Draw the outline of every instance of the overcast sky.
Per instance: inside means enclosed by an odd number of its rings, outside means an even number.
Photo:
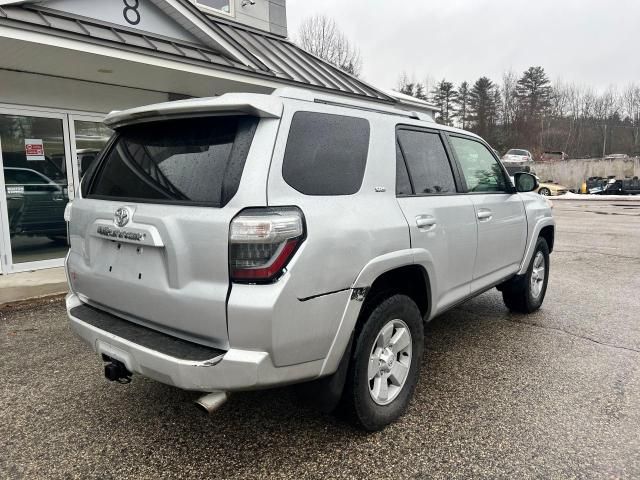
[[[364,63],[362,78],[383,88],[394,88],[402,71],[420,80],[428,75],[437,80],[444,78],[458,83],[463,80],[474,81],[483,74],[499,82],[504,71],[511,69],[518,73],[533,65],[542,65],[553,80],[560,78],[564,80],[603,89],[614,83],[621,87],[631,82],[640,82],[640,0],[321,0],[287,0],[290,36],[295,36],[303,19],[318,12],[331,16],[347,36],[360,47]]]

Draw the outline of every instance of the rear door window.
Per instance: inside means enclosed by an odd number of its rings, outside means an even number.
[[[413,193],[417,195],[424,194],[449,194],[456,193],[456,187],[450,163],[444,146],[440,136],[437,132],[432,132],[413,130],[399,130],[397,134],[399,152],[403,157],[398,157],[397,162],[402,162],[403,158],[409,173],[413,187]]]
[[[216,207],[223,207],[237,192],[246,159],[259,119],[245,116],[220,116],[152,122],[122,127],[117,133],[117,138],[102,161],[91,183],[89,198],[109,199],[150,203],[171,203],[194,204]]]
[[[310,112],[296,112],[293,117],[283,161],[283,178],[293,188],[306,195],[348,195],[357,193],[360,189],[363,181],[369,147],[370,129],[368,120],[360,118]]]

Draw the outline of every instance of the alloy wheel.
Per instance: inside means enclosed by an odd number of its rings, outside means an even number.
[[[411,333],[406,323],[399,319],[394,319],[385,324],[378,334],[371,350],[368,366],[368,372],[369,390],[371,397],[375,403],[382,406],[387,405],[397,398],[405,384],[410,370],[412,358],[412,342]]]
[[[546,263],[545,258],[542,252],[538,251],[534,259],[530,282],[531,282],[531,292],[533,297],[537,299],[542,292],[544,284],[545,279]]]

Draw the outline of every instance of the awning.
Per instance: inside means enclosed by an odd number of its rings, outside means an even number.
[[[230,21],[209,17],[201,12],[187,0],[151,0],[175,22],[179,23],[193,34],[194,41],[187,41],[125,27],[120,25],[48,8],[45,2],[0,2],[0,24],[80,41],[174,60],[220,70],[229,71],[284,85],[293,85],[347,95],[385,103],[396,103],[395,99],[365,82],[306,52],[287,39]]]

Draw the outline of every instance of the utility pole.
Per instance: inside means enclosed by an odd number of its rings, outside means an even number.
[[[603,151],[602,158],[604,159],[606,156],[606,152],[607,134],[607,124],[604,124],[604,134]]]

